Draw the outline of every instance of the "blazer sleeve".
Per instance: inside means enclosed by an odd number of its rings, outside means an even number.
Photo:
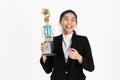
[[[52,56],[47,56],[46,62],[44,63],[43,64],[42,57],[40,58],[40,62],[44,70],[47,74],[51,72],[52,72],[53,63],[53,59]]]
[[[84,47],[83,60],[82,65],[85,70],[92,71],[94,70],[94,64],[92,54],[90,45],[88,40],[87,37],[84,37]]]

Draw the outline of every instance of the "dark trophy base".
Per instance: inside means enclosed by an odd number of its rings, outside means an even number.
[[[45,43],[47,46],[46,50],[42,52],[42,55],[49,56],[54,56],[55,55],[53,51],[54,50],[53,47],[53,41],[48,41],[50,42],[45,42]]]

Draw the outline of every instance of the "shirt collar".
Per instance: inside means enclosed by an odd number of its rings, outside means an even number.
[[[73,32],[69,34],[66,34],[68,35],[63,34],[63,40],[66,41],[70,41],[72,37],[73,33]]]

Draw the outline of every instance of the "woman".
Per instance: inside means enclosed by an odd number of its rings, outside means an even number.
[[[46,73],[48,73],[52,72],[51,79],[52,80],[85,80],[86,78],[86,77],[83,72],[83,68],[84,69],[88,71],[93,71],[94,69],[94,64],[93,60],[90,46],[87,37],[78,35],[75,33],[74,28],[76,27],[77,23],[77,16],[75,12],[71,10],[66,10],[60,15],[60,19],[59,22],[62,28],[62,34],[56,37],[54,37],[54,53],[57,55],[53,56],[42,56],[40,60],[42,66]],[[46,48],[46,46],[45,44],[41,44],[41,49],[43,52]]]

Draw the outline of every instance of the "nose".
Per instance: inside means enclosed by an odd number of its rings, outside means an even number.
[[[67,23],[70,24],[73,22],[70,20],[68,20]]]

